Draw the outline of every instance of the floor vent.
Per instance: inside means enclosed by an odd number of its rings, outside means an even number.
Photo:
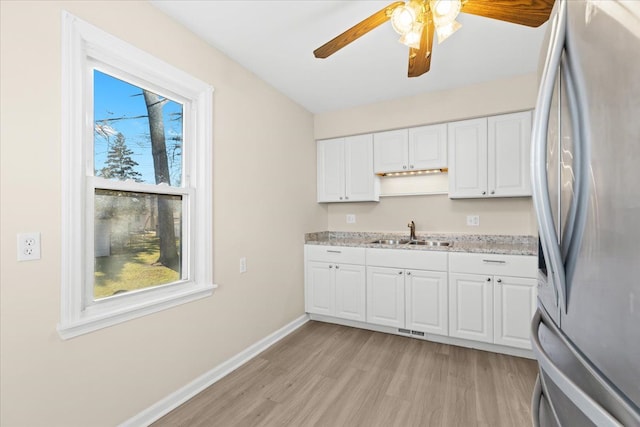
[[[425,333],[420,331],[411,331],[411,333],[412,335],[423,336],[425,335]]]
[[[411,334],[412,331],[411,330],[399,328],[398,330],[400,332],[398,333]]]

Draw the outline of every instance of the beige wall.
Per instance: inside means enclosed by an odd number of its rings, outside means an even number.
[[[314,118],[316,139],[320,139],[464,119],[530,109],[535,106],[537,87],[537,76],[532,74],[444,91],[422,94],[411,97],[377,103],[345,110],[317,114]],[[409,219],[416,218],[417,229],[421,231],[501,234],[537,234],[531,199],[526,198],[483,200],[449,200],[446,195],[433,196],[410,196],[381,198],[380,203],[328,204],[329,229],[335,231],[399,231],[404,229]],[[469,213],[480,215],[480,227],[466,227],[466,217]],[[356,224],[346,224],[345,213],[354,213],[358,215]]]
[[[312,115],[166,17],[146,2],[1,1],[1,211],[1,390],[1,426],[113,426],[133,416],[245,348],[303,314],[303,233],[327,228],[327,209],[315,203],[315,148]],[[62,8],[213,85],[214,89],[214,281],[221,286],[214,296],[63,342],[55,331],[60,307],[61,117],[61,39],[60,16]],[[42,260],[30,262],[16,262],[16,232],[42,232]],[[248,273],[238,273],[239,256],[247,256]]]
[[[407,223],[412,220],[416,223],[416,232],[428,233],[507,234],[535,234],[535,227],[530,198],[496,199],[489,200],[473,199],[451,201],[446,195],[426,195],[420,196],[385,197],[379,202],[333,204],[329,206],[329,231],[375,231],[408,232]],[[480,225],[472,227],[466,225],[466,215],[480,215]],[[346,224],[346,214],[356,214],[356,224]]]

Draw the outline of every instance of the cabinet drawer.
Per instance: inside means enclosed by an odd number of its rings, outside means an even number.
[[[359,248],[339,246],[305,245],[305,253],[307,261],[319,261],[352,264],[365,264],[365,248]]]
[[[449,253],[449,271],[454,272],[478,274],[498,275],[537,278],[537,258],[533,256],[510,255],[458,253]]]
[[[415,269],[426,270],[447,271],[447,253],[438,251],[405,250],[393,249],[367,249],[367,266],[373,266],[388,267],[406,269]]]

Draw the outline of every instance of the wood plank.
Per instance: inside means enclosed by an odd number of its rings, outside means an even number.
[[[537,371],[537,363],[531,360],[381,333],[312,321],[307,324],[156,422],[152,426],[260,426],[264,427],[279,426],[399,426],[510,426],[530,424],[530,400]]]

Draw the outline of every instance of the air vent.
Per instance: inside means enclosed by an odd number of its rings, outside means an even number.
[[[420,331],[411,331],[411,333],[412,335],[423,336],[425,335],[425,333]]]
[[[405,329],[400,328],[399,330],[398,328],[398,332],[401,333],[407,334],[411,334],[411,330]]]

